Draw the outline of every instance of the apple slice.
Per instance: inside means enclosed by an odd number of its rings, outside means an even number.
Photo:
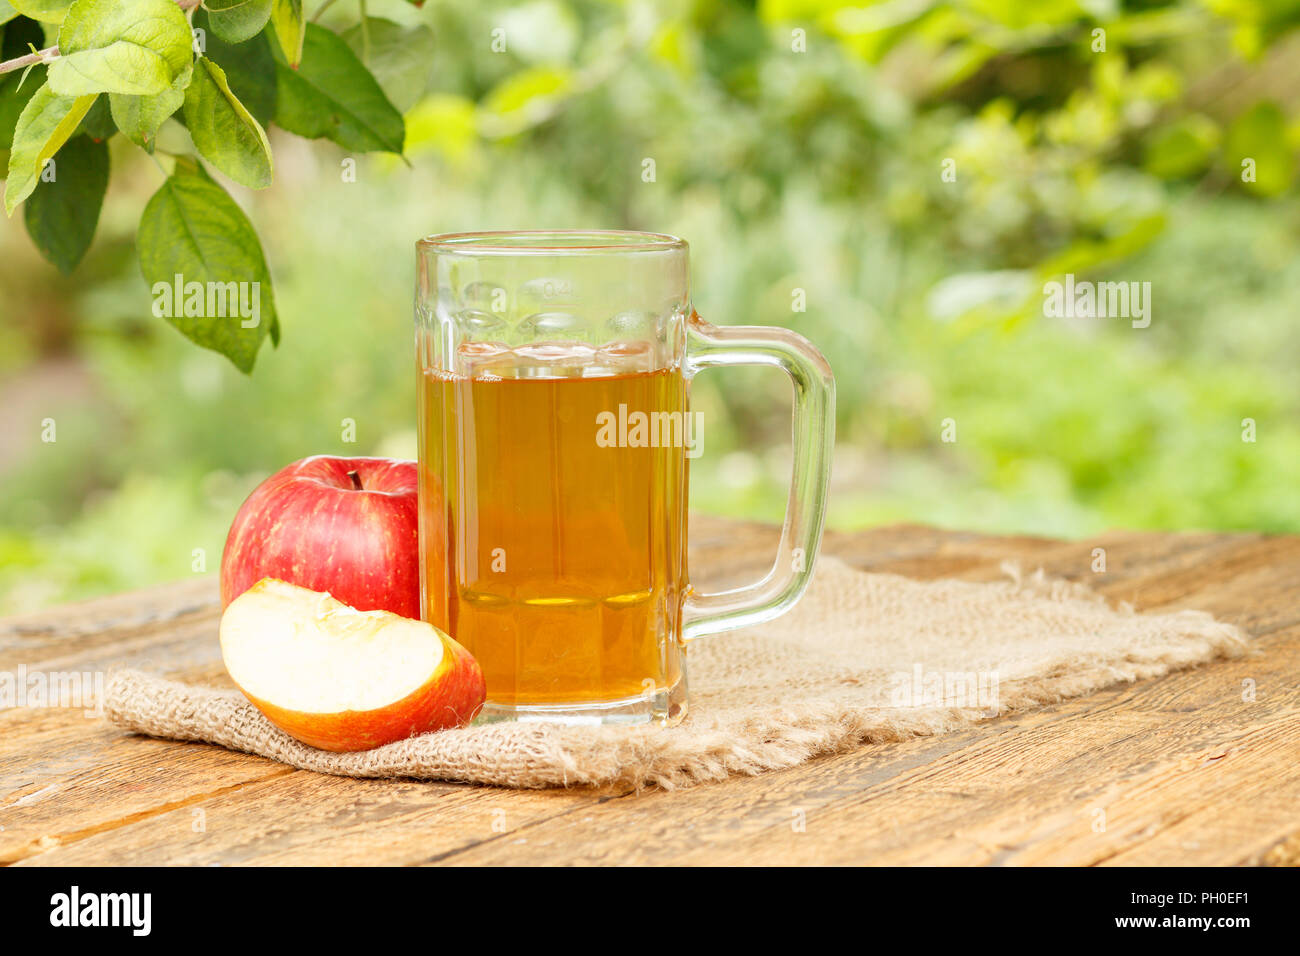
[[[365,750],[428,731],[466,725],[477,715],[485,699],[485,683],[479,665],[466,649],[430,624],[381,610],[357,611],[329,595],[265,577],[229,604],[220,622],[220,644],[227,671],[246,696],[272,723],[302,742],[329,751]]]

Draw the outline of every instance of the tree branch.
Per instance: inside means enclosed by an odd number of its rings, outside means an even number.
[[[55,45],[42,50],[11,59],[7,61],[0,62],[0,74],[6,73],[22,69],[30,65],[49,61],[58,57],[58,50]]]

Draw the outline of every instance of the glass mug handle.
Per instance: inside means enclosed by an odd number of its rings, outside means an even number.
[[[684,603],[682,640],[687,642],[704,636],[771,620],[788,610],[801,596],[808,583],[822,533],[834,435],[834,377],[827,361],[807,339],[787,329],[753,326],[713,327],[693,311],[687,322],[684,373],[688,382],[702,369],[720,366],[752,365],[781,367],[793,384],[793,463],[789,498],[777,557],[770,571],[755,584],[713,593],[700,593],[689,587]]]

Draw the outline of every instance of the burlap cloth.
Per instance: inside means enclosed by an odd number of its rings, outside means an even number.
[[[1245,651],[1242,632],[1199,611],[1138,615],[1125,605],[1115,610],[1081,586],[1036,575],[1024,578],[1011,566],[1003,582],[917,581],[894,575],[859,572],[833,558],[822,558],[805,599],[790,613],[770,624],[698,641],[690,646],[691,714],[679,727],[597,728],[501,723],[428,734],[365,752],[334,754],[303,745],[275,728],[237,692],[178,684],[136,671],[118,671],[109,678],[105,711],[116,725],[154,737],[213,743],[313,771],[357,777],[400,777],[470,782],[524,788],[605,784],[672,787],[777,769],[860,745],[950,732],[980,721]]]

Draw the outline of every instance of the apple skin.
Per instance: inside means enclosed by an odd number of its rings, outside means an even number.
[[[386,610],[411,619],[421,618],[418,536],[418,464],[413,461],[368,457],[342,458],[322,455],[306,458],[286,466],[259,485],[240,508],[232,524],[223,552],[220,579],[223,608],[263,577],[274,577],[312,590],[326,592],[357,610]],[[357,490],[349,473],[355,472],[362,488]]]
[[[370,711],[348,711],[320,714],[286,710],[244,692],[246,697],[274,724],[299,741],[322,750],[340,752],[367,750],[420,734],[468,725],[481,710],[486,696],[485,681],[478,663],[466,649],[445,635],[441,635],[445,653],[433,675],[415,691],[393,704]]]

